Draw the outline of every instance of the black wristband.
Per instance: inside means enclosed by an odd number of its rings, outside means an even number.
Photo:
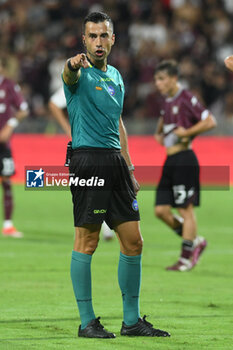
[[[76,72],[81,68],[77,67],[79,68],[73,68],[71,64],[70,59],[67,61],[67,65],[70,71],[75,72]]]

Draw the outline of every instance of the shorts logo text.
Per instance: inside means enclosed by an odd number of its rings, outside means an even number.
[[[105,209],[97,209],[92,211],[94,212],[92,213],[97,214],[103,214],[107,212],[107,210]]]

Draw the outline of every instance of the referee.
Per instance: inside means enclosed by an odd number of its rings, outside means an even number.
[[[82,53],[68,59],[65,65],[63,73],[64,88],[71,129],[73,150],[70,165],[70,176],[74,179],[78,178],[78,182],[73,181],[71,186],[75,231],[75,238],[71,264],[71,277],[75,296],[80,314],[81,324],[78,331],[79,337],[96,338],[115,338],[115,334],[108,332],[100,322],[100,317],[96,317],[92,304],[91,275],[91,264],[92,256],[98,245],[101,224],[105,220],[109,227],[115,229],[120,245],[120,254],[118,272],[118,278],[123,300],[123,321],[121,329],[121,335],[130,336],[169,336],[169,333],[153,328],[151,324],[141,317],[139,311],[139,299],[141,275],[141,255],[143,242],[139,225],[139,212],[136,197],[139,186],[133,174],[134,169],[128,152],[127,135],[121,118],[124,96],[124,85],[120,73],[113,67],[107,64],[107,58],[115,41],[112,19],[104,13],[94,12],[85,17],[82,38],[87,54]]]

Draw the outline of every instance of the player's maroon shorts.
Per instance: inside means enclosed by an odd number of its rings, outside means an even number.
[[[161,178],[157,188],[155,205],[170,205],[173,207],[178,207],[185,208],[191,203],[196,206],[198,206],[200,201],[200,193],[199,170],[199,164],[197,158],[195,154],[192,150],[186,150],[167,157],[163,169]]]
[[[72,177],[71,191],[73,203],[74,225],[78,227],[88,224],[101,224],[104,220],[111,229],[119,222],[136,221],[140,220],[139,210],[133,185],[128,168],[124,159],[121,154],[120,150],[112,149],[90,148],[84,149],[80,148],[73,151],[70,164],[70,178]]]

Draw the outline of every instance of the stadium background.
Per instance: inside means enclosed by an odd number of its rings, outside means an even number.
[[[176,58],[181,65],[181,82],[196,94],[205,106],[211,110],[217,119],[219,126],[208,135],[198,137],[194,142],[194,147],[203,166],[228,166],[230,170],[230,180],[233,184],[233,75],[226,70],[223,63],[225,57],[233,53],[233,2],[229,0],[136,0],[132,1],[122,0],[69,0],[0,0],[0,41],[1,55],[6,59],[9,77],[19,82],[30,107],[30,116],[19,125],[12,139],[13,151],[17,168],[14,182],[24,182],[24,166],[37,165],[61,165],[64,161],[67,138],[49,114],[47,104],[50,96],[61,84],[60,73],[66,58],[82,50],[81,35],[81,24],[84,16],[90,11],[104,10],[113,18],[117,39],[109,61],[120,70],[126,85],[126,97],[123,117],[129,134],[129,146],[135,166],[161,166],[165,156],[164,149],[155,143],[152,136],[156,127],[159,95],[154,91],[153,74],[156,63],[165,58]],[[23,185],[16,184],[15,189],[16,208],[14,221],[26,233],[22,241],[0,239],[0,272],[1,280],[0,349],[75,349],[78,344],[87,349],[109,349],[105,343],[78,343],[75,334],[78,322],[69,277],[69,261],[72,242],[72,213],[70,197],[65,193],[25,192]],[[204,193],[203,206],[197,213],[199,222],[210,245],[202,264],[186,276],[168,276],[163,269],[177,254],[179,243],[162,224],[153,218],[153,202],[154,192],[142,191],[138,198],[141,204],[142,228],[145,241],[142,304],[161,328],[171,328],[173,337],[166,344],[161,340],[151,341],[123,340],[118,336],[116,344],[111,344],[112,349],[128,349],[131,345],[138,349],[175,349],[232,349],[232,273],[230,260],[232,256],[232,191],[209,191]],[[94,276],[94,292],[97,296],[97,310],[101,309],[108,328],[119,333],[121,303],[119,294],[112,306],[112,298],[118,289],[116,281],[109,282],[108,275],[115,275],[118,256],[117,240],[99,246],[95,259]],[[98,274],[104,264],[106,275]],[[99,287],[105,284],[106,294]]]
[[[153,75],[156,64],[162,59],[171,57],[179,60],[182,83],[193,91],[207,107],[211,110],[218,120],[218,127],[213,133],[220,135],[233,133],[233,75],[226,71],[223,62],[224,58],[233,52],[232,34],[233,30],[233,4],[231,0],[162,0],[158,1],[144,0],[129,1],[125,0],[106,0],[102,1],[90,0],[44,0],[40,1],[32,0],[0,0],[0,18],[1,30],[0,39],[1,55],[6,59],[9,75],[21,84],[24,93],[30,105],[30,117],[19,126],[16,132],[37,133],[55,133],[57,128],[48,112],[47,103],[50,96],[61,84],[60,73],[66,58],[83,50],[81,38],[81,26],[83,18],[89,11],[100,10],[107,11],[115,23],[116,42],[108,61],[118,68],[122,75],[126,86],[126,95],[123,115],[129,134],[152,134],[155,129],[155,125],[158,112],[157,102],[159,98],[153,87]]]
[[[15,131],[22,136],[13,138],[13,151],[16,157],[17,169],[15,180],[22,181],[22,166],[41,162],[40,149],[44,147],[45,138],[41,137],[41,146],[38,137],[32,138],[21,135],[31,133],[53,135],[63,132],[51,116],[47,106],[48,101],[53,92],[61,86],[60,75],[65,59],[83,50],[81,38],[81,26],[84,16],[90,11],[100,10],[105,11],[112,17],[115,25],[116,42],[108,61],[118,68],[122,75],[126,86],[126,92],[123,116],[129,135],[152,135],[155,129],[158,116],[158,104],[160,97],[154,89],[153,74],[156,65],[162,58],[176,58],[180,64],[180,79],[183,85],[193,91],[201,101],[215,116],[218,122],[218,127],[209,133],[220,136],[233,134],[233,74],[227,72],[223,62],[225,57],[233,52],[232,32],[233,6],[231,0],[176,0],[144,1],[108,0],[103,1],[87,0],[83,1],[45,0],[39,2],[35,0],[12,1],[2,0],[0,4],[0,16],[1,32],[0,39],[1,55],[5,59],[9,76],[20,83],[24,94],[30,106],[30,117],[23,121]],[[231,165],[231,145],[221,139],[221,146],[212,139],[210,147],[202,143],[198,154],[203,165],[223,165],[221,159],[224,152],[225,165]],[[50,149],[45,153],[44,164],[61,165],[63,142],[60,138],[55,138],[54,143],[61,142],[60,151],[52,153],[53,143],[48,143]],[[159,148],[159,155],[152,155],[157,153],[159,147],[148,138],[148,146],[144,137],[144,149],[152,153],[147,159],[155,159],[155,164],[162,163],[163,150]],[[138,156],[139,141],[132,148],[130,140],[130,148],[134,162],[138,165],[145,165],[144,160]],[[207,157],[201,153],[214,148],[219,156],[220,163],[216,160],[215,152],[210,153]],[[34,151],[33,163],[29,154]]]

